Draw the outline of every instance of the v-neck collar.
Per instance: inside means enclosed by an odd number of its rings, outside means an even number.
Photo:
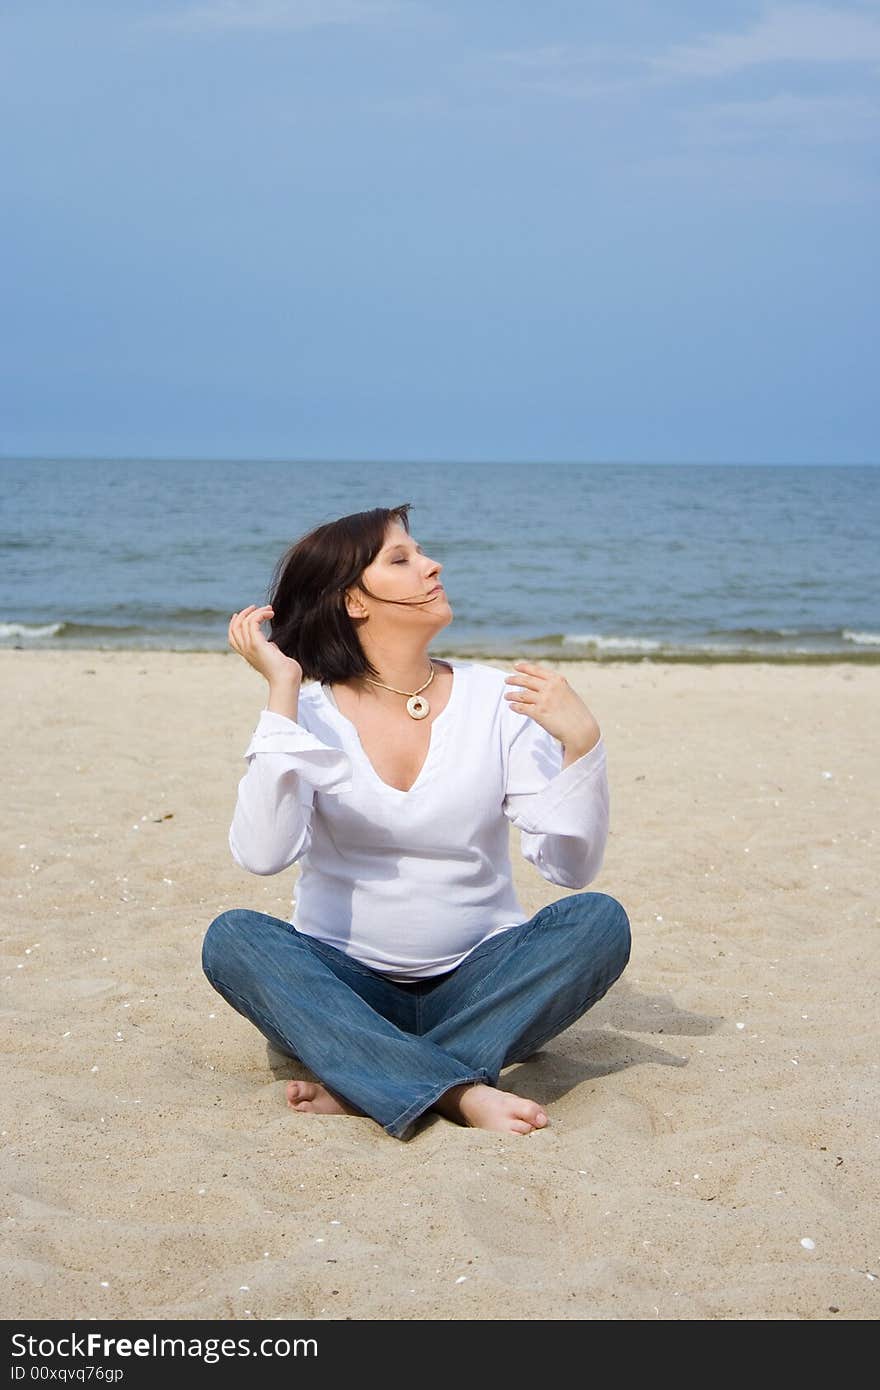
[[[449,722],[449,717],[457,707],[463,682],[464,668],[462,664],[449,658],[442,658],[453,670],[452,688],[447,704],[431,723],[429,745],[425,758],[417,776],[410,788],[403,790],[384,781],[377,773],[362,744],[356,727],[350,719],[342,713],[331,693],[322,682],[318,683],[318,690],[326,705],[330,708],[347,731],[352,746],[360,757],[367,771],[379,788],[393,796],[405,798],[417,791],[430,775],[439,744]],[[435,735],[439,727],[440,735]]]

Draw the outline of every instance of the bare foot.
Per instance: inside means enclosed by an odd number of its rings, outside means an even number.
[[[305,1081],[293,1080],[287,1084],[287,1102],[290,1107],[301,1112],[329,1114],[364,1115],[362,1111],[345,1103],[322,1084]]]
[[[490,1130],[528,1134],[547,1125],[548,1119],[540,1105],[536,1102],[482,1083],[467,1083],[450,1088],[432,1107],[448,1118],[472,1127],[478,1127]]]

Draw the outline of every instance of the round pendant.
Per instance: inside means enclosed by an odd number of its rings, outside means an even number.
[[[423,719],[430,711],[430,706],[428,700],[424,697],[420,695],[413,695],[407,701],[406,708],[411,716],[416,719]]]

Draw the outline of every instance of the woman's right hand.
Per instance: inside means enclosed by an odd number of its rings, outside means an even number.
[[[229,624],[228,637],[229,645],[237,652],[272,685],[290,683],[298,690],[303,678],[303,668],[296,660],[283,654],[275,642],[269,641],[261,631],[261,624],[273,616],[272,606],[258,607],[251,605],[238,613],[234,613]]]

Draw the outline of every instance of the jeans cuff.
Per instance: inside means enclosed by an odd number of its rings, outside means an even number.
[[[485,1084],[492,1084],[488,1071],[484,1068],[479,1068],[476,1073],[472,1072],[449,1080],[435,1086],[414,1102],[398,1117],[383,1127],[390,1136],[402,1139],[404,1134],[423,1113],[430,1108],[435,1101],[452,1087],[470,1082],[481,1082]]]

